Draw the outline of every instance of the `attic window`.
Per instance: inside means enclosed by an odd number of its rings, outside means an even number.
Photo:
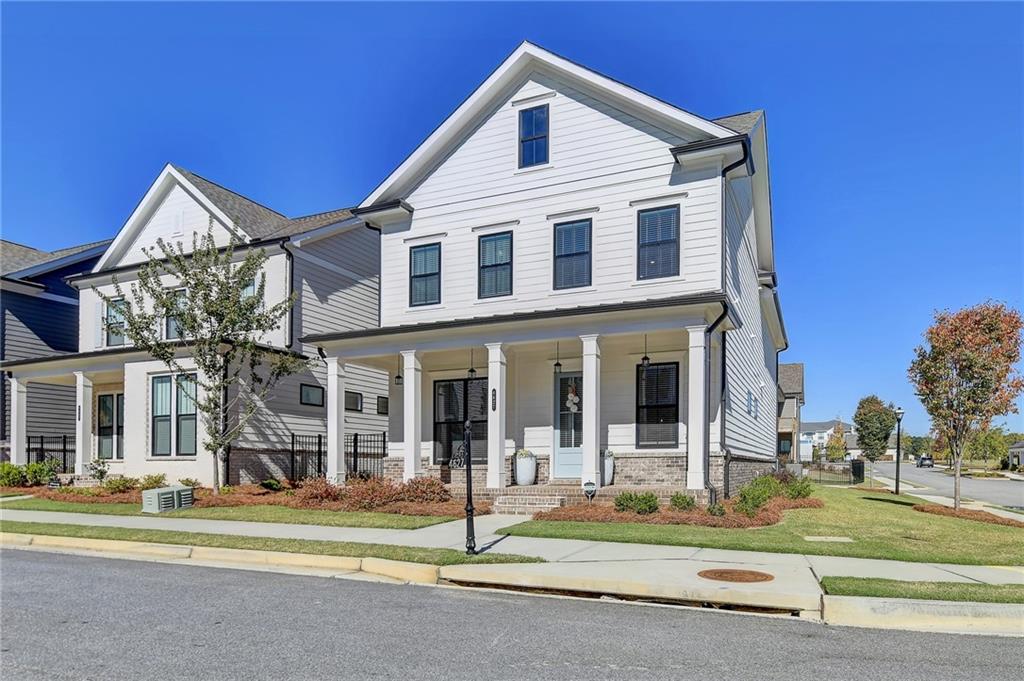
[[[548,104],[519,111],[519,169],[548,163]]]

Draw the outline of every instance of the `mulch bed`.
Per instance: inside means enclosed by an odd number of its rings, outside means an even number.
[[[912,507],[915,511],[987,523],[1012,527],[1024,528],[1024,522],[999,516],[988,512],[962,508],[958,510],[938,504],[919,504]]]
[[[813,498],[790,499],[783,497],[776,497],[768,502],[752,517],[735,510],[735,500],[728,500],[723,504],[726,510],[724,516],[715,516],[702,509],[679,511],[669,508],[662,508],[651,514],[640,514],[630,511],[617,511],[613,506],[584,504],[557,508],[535,514],[534,520],[557,521],[633,523],[660,525],[690,525],[738,529],[768,526],[782,521],[782,511],[803,508],[821,508],[825,505],[821,499]]]

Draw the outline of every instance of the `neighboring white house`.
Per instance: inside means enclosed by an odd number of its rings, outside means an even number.
[[[397,476],[442,475],[462,443],[463,423],[472,423],[472,457],[486,488],[509,486],[512,453],[523,447],[539,456],[541,483],[601,484],[601,451],[614,451],[616,484],[686,487],[696,493],[733,486],[776,465],[777,355],[788,346],[776,290],[765,117],[758,111],[712,120],[682,110],[525,42],[352,212],[381,234],[380,328],[334,329],[305,337],[328,356],[329,451],[337,457],[350,420],[341,408],[349,361],[376,366],[392,376],[389,473]]]
[[[79,353],[4,363],[12,385],[11,426],[12,460],[25,462],[27,384],[74,385],[76,407],[74,472],[82,476],[93,457],[109,460],[111,473],[132,476],[163,472],[171,482],[190,477],[208,484],[212,479],[212,461],[201,452],[205,429],[195,410],[196,387],[192,373],[170,376],[164,364],[131,347],[130,340],[117,330],[117,309],[104,304],[93,288],[114,296],[114,276],[127,293],[140,265],[146,261],[142,248],[155,245],[158,238],[191,246],[193,233],[205,233],[212,217],[217,244],[227,245],[232,235],[243,243],[235,250],[240,260],[246,249],[262,248],[268,256],[264,267],[266,303],[275,304],[297,291],[299,299],[284,325],[262,341],[276,351],[303,353],[315,359],[315,348],[302,345],[298,338],[309,333],[376,327],[378,320],[379,239],[346,209],[291,219],[183,169],[169,165],[164,168],[92,271],[67,279],[79,292]],[[309,371],[282,381],[233,445],[231,480],[259,478],[263,469],[281,478],[280,461],[274,462],[272,453],[289,451],[292,435],[326,435],[327,415],[325,401],[326,367],[318,360]],[[382,434],[387,426],[386,374],[355,365],[347,368],[349,394],[341,399],[351,409],[345,415],[354,432]],[[162,324],[166,340],[177,339],[173,318]],[[183,340],[179,352],[186,370],[189,366],[187,342]],[[255,465],[255,470],[244,471],[243,460]]]

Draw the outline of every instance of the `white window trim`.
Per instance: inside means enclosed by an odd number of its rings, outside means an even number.
[[[199,427],[201,419],[198,410],[198,403],[196,410],[196,454],[184,455],[177,454],[177,385],[176,376],[196,375],[196,403],[199,399],[198,371],[194,369],[177,373],[167,372],[155,372],[147,375],[147,417],[146,434],[147,442],[146,449],[146,461],[188,461],[197,459],[201,442]],[[153,450],[153,383],[154,379],[166,376],[171,377],[170,444],[170,453],[166,455],[154,455]]]
[[[162,320],[161,327],[161,339],[166,341],[170,340],[171,341],[183,340],[185,336],[179,336],[179,338],[172,339],[167,334],[169,317],[165,316]],[[187,287],[170,287],[168,290],[176,292],[181,291],[186,292],[187,296]]]
[[[511,106],[515,116],[514,133],[514,144],[512,158],[512,172],[514,176],[552,169],[554,168],[555,157],[553,143],[555,128],[553,124],[553,113],[551,103],[547,102],[548,97],[539,97],[535,98],[525,98],[518,102],[523,103],[522,107],[515,105]],[[548,105],[548,124],[547,143],[548,158],[546,163],[533,165],[524,168],[520,166],[520,108],[526,109]],[[556,94],[552,93],[551,98]]]
[[[98,392],[95,397],[96,448],[96,456],[99,457],[99,444],[101,436],[99,432],[100,398],[107,396],[112,397],[114,402],[114,423],[112,437],[112,443],[113,449],[111,458],[104,460],[109,463],[124,463],[124,450],[122,446],[121,456],[117,457],[119,438],[117,432],[117,395],[121,394],[123,399],[124,392],[122,388],[121,392],[108,390],[102,392]],[[123,430],[125,424],[121,424]]]
[[[598,252],[596,236],[597,232],[597,217],[592,214],[599,212],[599,208],[588,208],[577,211],[569,211],[557,213],[547,216],[548,231],[550,235],[548,256],[548,270],[550,274],[548,284],[548,296],[569,295],[575,293],[595,292],[599,288],[595,283],[598,261],[597,256]],[[554,268],[555,264],[555,225],[572,222],[581,222],[585,220],[590,220],[591,224],[590,246],[591,266],[591,283],[587,286],[564,288],[555,288]]]
[[[681,198],[663,203],[657,200],[648,201],[643,199],[639,203],[631,202],[633,223],[632,227],[633,271],[631,286],[650,286],[659,284],[683,282],[687,280],[686,251],[684,244],[685,207],[683,199]],[[679,261],[679,275],[647,279],[639,279],[639,213],[646,210],[677,207],[679,216],[678,235]]]

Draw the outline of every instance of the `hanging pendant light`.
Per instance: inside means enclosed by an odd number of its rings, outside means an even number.
[[[467,373],[470,379],[474,379],[477,373],[474,366],[473,354],[473,350],[471,347],[471,360],[470,364],[471,364],[470,368]]]
[[[403,376],[401,372],[402,366],[402,359],[400,358],[397,372],[394,378],[394,385],[398,386],[402,386],[404,381]]]
[[[645,350],[644,355],[641,360],[641,364],[644,369],[647,369],[650,365],[650,359],[647,353],[647,333],[644,336],[644,348]]]
[[[562,365],[559,360],[559,345],[556,341],[556,361],[553,366],[554,371],[555,375],[561,373],[562,369]]]

